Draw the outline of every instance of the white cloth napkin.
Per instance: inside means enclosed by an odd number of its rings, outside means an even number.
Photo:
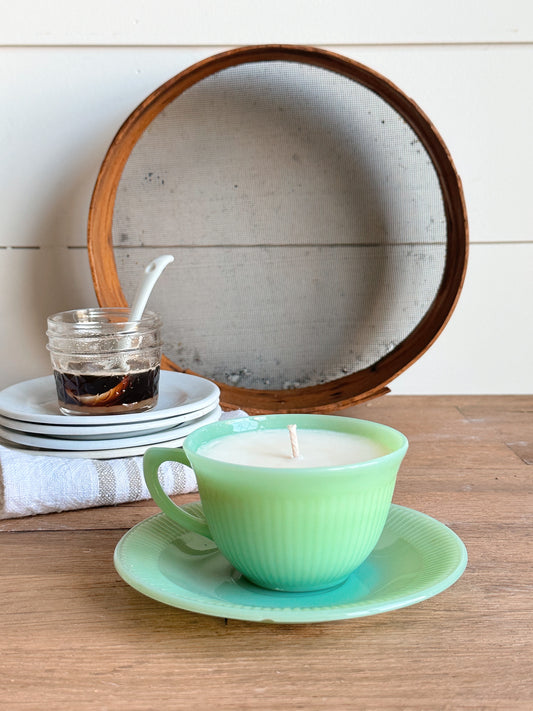
[[[151,498],[143,478],[142,456],[102,460],[67,458],[34,454],[0,445],[0,519],[4,519],[129,502]],[[186,493],[197,491],[196,478],[191,468],[176,462],[166,462],[160,468],[160,479],[165,492],[170,495]],[[221,414],[221,420],[247,416],[245,412],[238,410]]]

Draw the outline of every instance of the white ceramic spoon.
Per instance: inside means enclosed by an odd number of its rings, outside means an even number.
[[[156,282],[167,265],[174,261],[173,255],[163,255],[154,259],[145,267],[143,278],[137,290],[131,309],[129,321],[137,321],[141,318],[150,295],[154,287]]]

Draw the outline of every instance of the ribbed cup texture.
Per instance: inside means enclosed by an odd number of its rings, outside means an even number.
[[[383,529],[390,507],[395,481],[395,476],[378,487],[336,496],[328,495],[326,482],[324,494],[284,498],[277,496],[251,497],[221,494],[212,489],[202,492],[203,507],[209,521],[210,529],[219,549],[230,562],[251,581],[263,587],[288,591],[307,591],[322,589],[341,583],[372,551]]]

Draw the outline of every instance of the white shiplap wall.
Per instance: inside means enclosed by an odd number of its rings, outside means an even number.
[[[195,61],[232,46],[257,43],[313,44],[345,54],[384,74],[420,105],[445,139],[463,182],[469,217],[471,240],[469,267],[460,303],[437,344],[391,386],[394,393],[519,393],[532,391],[533,211],[531,168],[533,161],[533,5],[529,0],[449,1],[342,0],[338,2],[277,0],[267,3],[166,0],[116,0],[84,2],[18,0],[16,4],[0,0],[0,112],[2,208],[0,212],[0,315],[2,325],[0,387],[49,372],[44,333],[48,313],[96,303],[85,248],[88,203],[102,158],[118,127],[140,101],[161,83]]]

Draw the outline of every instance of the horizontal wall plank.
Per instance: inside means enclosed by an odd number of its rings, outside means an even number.
[[[470,261],[465,284],[457,307],[449,323],[434,345],[412,367],[390,384],[394,394],[533,393],[533,371],[531,367],[533,336],[529,318],[533,296],[531,275],[533,264],[533,245],[473,244],[471,250]],[[85,249],[62,248],[33,249],[0,249],[0,282],[2,286],[0,317],[3,328],[0,344],[0,388],[25,379],[50,373],[45,333],[47,315],[56,311],[96,304]],[[252,287],[248,286],[243,291],[244,298]]]
[[[163,352],[178,366],[229,385],[269,390],[316,385],[334,380],[372,365],[398,346],[418,324],[430,308],[440,283],[444,265],[444,246],[428,244],[424,245],[368,246],[341,245],[333,246],[263,246],[239,248],[220,247],[163,249],[149,248],[115,250],[118,274],[126,298],[131,304],[144,264],[168,251],[176,257],[151,297],[151,306],[163,317]]]
[[[142,100],[165,81],[193,63],[219,50],[200,48],[108,48],[0,49],[0,134],[5,137],[0,173],[3,189],[3,207],[0,217],[0,246],[85,245],[88,203],[102,159],[119,126]],[[533,144],[530,133],[530,117],[533,113],[533,85],[530,80],[530,69],[533,64],[533,45],[509,47],[411,47],[365,48],[343,47],[338,50],[390,78],[427,113],[447,144],[464,186],[472,242],[526,242],[533,239],[533,202],[530,198],[530,166],[533,162]]]
[[[370,65],[394,82],[421,107],[436,127],[447,145],[463,183],[472,241],[530,241],[533,236],[533,203],[530,198],[530,167],[533,161],[533,144],[530,118],[533,114],[533,84],[530,79],[533,63],[533,46],[520,47],[438,48],[417,49],[403,48],[396,53],[369,52],[366,56]],[[358,51],[347,47],[346,54],[356,59],[363,55]]]
[[[0,178],[4,187],[2,211],[0,215],[0,246],[42,246],[86,243],[86,223],[89,202],[100,164],[113,137],[121,124],[140,101],[169,77],[209,54],[210,50],[154,50],[112,49],[32,49],[0,49],[0,102],[4,109],[0,114],[0,134],[4,137],[0,167]]]
[[[0,319],[2,326],[2,337],[0,341],[0,387],[31,378],[43,376],[52,372],[49,356],[46,347],[46,320],[48,315],[64,310],[97,305],[90,274],[86,249],[69,249],[65,247],[43,247],[38,249],[0,249],[0,282],[1,286]]]
[[[531,326],[531,307],[533,303],[533,244],[511,245],[472,245],[465,284],[458,305],[447,326],[432,347],[414,364],[391,384],[393,394],[516,394],[533,392],[533,330]]]
[[[192,86],[156,117],[129,154],[115,202],[114,227],[115,241],[122,246],[189,244],[207,246],[215,244],[325,244],[442,243],[446,241],[446,217],[437,173],[420,137],[392,107],[368,88],[323,68],[284,61],[268,61],[232,67]]]
[[[367,44],[394,44],[488,42],[525,42],[533,40],[533,13],[531,4],[524,0],[491,0],[485,3],[469,0],[436,3],[425,0],[374,0],[337,0],[333,3],[321,0],[311,3],[298,0],[272,0],[268,3],[252,3],[247,0],[227,0],[223,3],[212,0],[157,0],[147,3],[142,0],[94,0],[90,3],[56,0],[46,3],[36,3],[32,0],[19,0],[15,3],[2,0],[0,34],[0,43],[6,45],[205,45],[262,43]]]

